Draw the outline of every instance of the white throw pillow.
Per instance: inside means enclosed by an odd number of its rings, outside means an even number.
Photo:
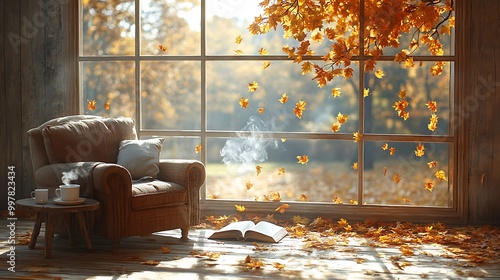
[[[121,141],[118,155],[117,164],[126,168],[130,173],[133,180],[136,180],[146,176],[156,178],[159,171],[158,165],[159,163],[159,158],[163,143],[165,139],[161,138],[152,138],[154,139],[140,140],[125,140]]]

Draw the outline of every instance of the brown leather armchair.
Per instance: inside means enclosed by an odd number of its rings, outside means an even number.
[[[122,140],[137,140],[134,120],[130,118],[105,118],[96,116],[76,115],[54,119],[28,131],[28,135],[36,188],[48,188],[50,196],[54,196],[54,191],[62,182],[63,175],[76,174],[77,178],[71,182],[81,184],[80,196],[97,199],[100,203],[100,209],[96,215],[93,228],[94,234],[111,239],[113,243],[113,248],[117,248],[120,239],[124,237],[144,235],[164,230],[181,229],[181,240],[187,240],[190,226],[198,225],[200,217],[199,200],[199,190],[205,180],[205,167],[201,162],[194,160],[159,160],[157,175],[143,179],[134,180],[128,169],[117,164]]]

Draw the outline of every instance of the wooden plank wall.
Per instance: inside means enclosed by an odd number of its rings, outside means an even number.
[[[53,0],[45,1],[23,0],[1,0],[0,5],[0,72],[0,120],[2,129],[0,144],[5,154],[1,159],[0,185],[7,186],[7,166],[12,165],[16,166],[17,198],[27,197],[33,188],[33,178],[26,134],[27,130],[55,117],[77,113],[78,104],[74,94],[78,87],[77,79],[73,77],[76,63],[76,48],[75,37],[71,35],[75,30],[76,10],[77,0]],[[500,57],[500,0],[463,0],[462,5],[470,7],[470,41],[464,46],[472,46],[468,52],[471,61],[463,65],[470,65],[463,76],[469,79],[465,83],[469,88],[465,89],[465,99],[461,103],[474,102],[474,97],[479,91],[484,98],[488,93],[487,99],[464,107],[469,109],[465,126],[468,146],[461,152],[469,161],[464,168],[468,194],[468,203],[469,221],[474,224],[500,224],[500,153],[500,123],[495,120],[496,108],[500,108]],[[6,191],[0,191],[0,209],[6,209]],[[16,44],[11,41],[13,36],[22,42]]]
[[[68,61],[70,50],[74,46],[69,39],[68,15],[73,6],[77,4],[77,0],[55,0],[45,1],[23,0],[2,0],[0,4],[0,12],[1,24],[0,33],[2,40],[0,46],[0,87],[2,91],[0,99],[0,119],[3,130],[0,140],[5,156],[0,157],[1,164],[0,181],[2,186],[7,186],[7,166],[15,166],[16,178],[16,198],[28,197],[33,188],[33,173],[26,134],[27,130],[55,117],[77,113],[74,92],[77,84],[73,77],[75,62]],[[7,192],[3,190],[0,194],[0,209],[6,209]],[[76,61],[75,50],[72,51],[73,60]]]
[[[470,58],[471,62],[468,95],[464,103],[464,115],[470,113],[469,132],[469,221],[474,224],[500,224],[500,123],[497,119],[500,106],[500,1],[494,0],[482,0],[480,1],[472,1],[471,9],[472,13]]]

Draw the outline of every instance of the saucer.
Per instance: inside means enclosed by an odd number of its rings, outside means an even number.
[[[85,202],[85,198],[80,197],[78,200],[72,201],[64,201],[59,198],[54,198],[53,202],[55,203],[53,204],[68,206],[72,205],[76,205],[83,204]]]

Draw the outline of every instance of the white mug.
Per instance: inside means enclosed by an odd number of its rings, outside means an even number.
[[[38,204],[46,204],[48,201],[48,189],[35,189],[35,190],[31,192],[31,196],[35,201]]]
[[[75,201],[79,199],[80,184],[67,184],[65,185],[60,185],[58,189],[54,190],[57,197],[63,201]]]

